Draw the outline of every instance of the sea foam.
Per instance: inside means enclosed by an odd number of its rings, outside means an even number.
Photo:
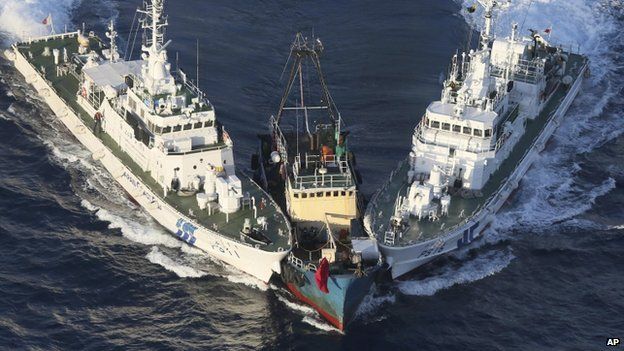
[[[50,13],[56,31],[59,32],[63,30],[65,25],[71,25],[69,15],[71,8],[79,1],[75,0],[57,0],[53,1],[45,0],[5,0],[0,3],[0,32],[4,32],[4,36],[7,41],[24,40],[30,37],[40,36],[49,34],[51,28],[41,23]]]
[[[399,290],[404,294],[408,295],[431,296],[441,290],[447,289],[456,285],[469,283],[486,278],[501,271],[509,265],[515,257],[511,251],[490,251],[483,255],[468,261],[462,263],[462,266],[458,268],[447,267],[439,274],[422,280],[402,281],[397,283]]]

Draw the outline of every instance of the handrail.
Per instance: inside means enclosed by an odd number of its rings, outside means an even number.
[[[414,137],[423,144],[454,148],[458,150],[474,153],[483,153],[497,150],[503,145],[498,142],[494,146],[484,147],[477,147],[471,146],[469,142],[464,146],[459,144],[455,144],[448,142],[432,142],[427,140],[423,134],[425,125],[423,118],[420,123],[416,127],[414,133]],[[443,132],[448,132],[443,130],[439,130]]]
[[[142,194],[151,197],[153,203],[157,198],[160,202],[159,204],[181,216],[185,221],[194,223],[200,228],[211,234],[228,240],[232,240],[232,238],[216,231],[208,228],[197,221],[191,219],[168,203],[163,197],[147,185],[137,176],[131,171],[129,166],[122,162],[113,152],[109,147],[100,140],[101,146],[111,154],[118,162],[122,164],[124,175],[130,174],[134,179],[142,184],[144,188]],[[79,120],[80,124],[86,127],[85,123],[81,117],[81,113],[76,111],[69,103],[59,96],[58,91],[54,88],[52,83],[44,75],[40,75],[38,71],[31,62],[24,57],[19,51],[16,43],[11,46],[22,58],[45,84],[47,88],[54,92],[56,98],[63,102],[64,108],[73,114]],[[269,200],[272,204],[274,209],[283,216],[285,215],[280,208],[270,195],[259,185],[252,179],[249,176],[245,177],[262,192]],[[285,220],[285,225],[289,233],[292,231],[290,223]],[[239,244],[251,247],[255,247],[244,241],[237,241]],[[291,245],[289,238],[289,245]]]
[[[438,239],[446,237],[453,234],[456,229],[469,223],[477,217],[501,196],[503,190],[511,184],[506,180],[516,178],[520,174],[525,172],[530,167],[530,163],[520,167],[525,160],[528,154],[532,152],[535,145],[539,143],[543,143],[544,134],[540,134],[533,142],[531,146],[524,153],[517,162],[513,172],[507,177],[501,181],[501,185],[464,220],[448,228],[444,229]],[[408,159],[404,159],[392,173],[388,180],[384,185],[373,197],[369,205],[370,209],[365,219],[365,225],[369,226],[369,231],[377,238],[377,233],[375,226],[377,219],[375,215],[379,196],[383,193],[392,181],[397,170],[402,168]],[[544,126],[544,131],[552,123],[554,118],[561,107],[565,105],[567,106],[571,103],[572,97],[568,94],[562,101],[557,109],[548,114],[547,121]],[[577,78],[582,76],[587,68],[587,62],[580,70],[574,85],[578,87],[580,80]],[[399,241],[399,245],[394,246],[407,246],[411,245],[409,242],[405,243]]]

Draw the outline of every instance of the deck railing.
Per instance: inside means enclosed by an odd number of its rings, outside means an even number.
[[[120,159],[111,148],[102,140],[100,140],[101,146],[111,154],[123,165],[119,176],[127,176],[130,181],[135,183],[140,180],[145,189],[141,194],[142,195],[152,199],[151,203],[155,203],[159,201],[159,206],[163,206],[169,211],[177,211],[184,220],[192,222],[213,235],[223,238],[231,241],[231,237],[209,228],[181,213],[170,204],[165,199],[157,190],[153,188],[131,170],[131,167]],[[55,112],[61,119],[73,114],[83,126],[90,117],[82,113],[73,108],[68,102],[61,98],[61,94],[55,89],[52,82],[43,75],[36,74],[37,79],[41,79],[49,90],[55,94],[55,98],[59,100],[64,106],[64,112]],[[252,179],[248,177],[246,178],[257,187],[272,204],[274,209],[282,216],[284,216],[282,211],[269,194]],[[24,57],[24,61],[34,72],[38,72],[34,65]],[[292,230],[290,223],[287,220],[284,224],[286,227],[286,231],[289,235]],[[244,241],[239,241],[240,244],[251,247],[252,245]],[[18,48],[18,44],[13,45],[14,50],[20,55]],[[288,246],[292,244],[289,237]],[[32,85],[35,82],[27,82]]]
[[[424,117],[419,124],[415,128],[414,133],[414,137],[420,142],[427,145],[440,146],[442,147],[453,148],[457,150],[465,151],[475,153],[483,153],[498,150],[502,145],[500,138],[494,146],[480,144],[478,145],[471,145],[469,140],[465,143],[461,143],[443,142],[437,141],[433,142],[424,137],[424,131],[427,128]],[[445,132],[451,133],[450,131],[439,130],[440,132]],[[437,130],[431,129],[435,131],[439,131]]]
[[[528,148],[515,164],[514,170],[509,176],[504,178],[499,186],[489,197],[473,210],[474,211],[462,221],[448,228],[441,229],[442,234],[441,237],[453,234],[458,228],[466,225],[477,218],[485,210],[491,205],[499,201],[502,195],[506,191],[511,191],[518,184],[512,184],[507,182],[508,179],[517,179],[513,182],[517,182],[519,177],[527,171],[531,164],[523,164],[526,158],[533,150],[533,145],[545,144],[548,139],[544,134],[540,134],[533,142],[532,146]],[[386,192],[388,187],[392,182],[396,174],[402,167],[406,166],[407,159],[399,162],[398,167],[392,172],[390,177],[380,190],[373,196],[369,205],[370,209],[365,218],[365,224],[373,235],[377,236],[377,231],[382,231],[385,239],[385,231],[382,227],[385,223],[376,228],[375,227],[377,220],[377,204],[380,194]],[[567,110],[573,99],[573,95],[568,94],[559,105],[557,109],[549,113],[544,128],[545,130],[551,124],[558,111],[564,106]],[[578,76],[583,75],[588,67],[586,62],[579,70]],[[400,241],[393,246],[408,246],[413,243]],[[577,89],[580,82],[578,78],[571,89]]]
[[[292,185],[297,189],[337,187],[348,187],[353,185],[353,179],[350,170],[350,166],[347,158],[343,156],[339,157],[334,155],[318,156],[320,155],[306,155],[304,169],[313,168],[315,174],[307,175],[302,175],[302,161],[299,155],[295,156],[293,167],[294,184]],[[332,166],[340,168],[340,174],[321,174],[319,171],[321,167]]]

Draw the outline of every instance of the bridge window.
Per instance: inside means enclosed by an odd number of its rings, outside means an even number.
[[[314,198],[315,196],[315,194],[313,193],[311,193],[309,194],[310,198]]]
[[[158,134],[162,134],[162,128],[158,126],[156,126],[155,129],[155,133]]]
[[[294,197],[297,198],[299,198],[299,194],[298,193],[294,193]]]
[[[192,124],[190,123],[187,124],[183,126],[185,127],[182,129],[186,130],[190,130],[192,128]]]
[[[213,121],[207,121],[205,122],[204,123],[204,127],[211,127],[213,123],[211,122]]]
[[[198,122],[194,124],[194,129],[202,128],[203,124],[202,122]]]
[[[440,122],[438,121],[431,121],[431,128],[436,128],[436,129],[440,127]]]
[[[334,194],[333,194],[336,198],[339,194],[339,192],[338,191],[334,191]]]
[[[326,198],[327,197],[330,197],[331,196],[331,192],[329,191],[325,193]]]
[[[346,196],[346,191],[342,191],[341,194],[342,196]]]
[[[181,125],[177,125],[173,127],[173,132],[177,132],[181,131],[182,127]]]
[[[317,192],[316,195],[316,197],[323,197],[323,193],[321,192]]]
[[[463,127],[463,133],[469,135],[473,134],[472,133],[472,129],[469,127]]]
[[[485,132],[485,137],[491,137],[492,133],[492,130],[490,129],[486,129]]]
[[[461,126],[459,125],[453,125],[453,132],[459,133],[460,131],[461,133]]]
[[[171,132],[171,128],[169,125],[168,127],[164,127],[162,130],[163,135],[165,133],[169,133]]]
[[[301,196],[303,198],[307,198],[307,193],[302,193]]]
[[[441,128],[443,130],[449,131],[450,129],[450,124],[448,123],[442,123]]]
[[[482,130],[478,129],[475,129],[473,130],[474,136],[481,137],[482,137],[483,133]]]

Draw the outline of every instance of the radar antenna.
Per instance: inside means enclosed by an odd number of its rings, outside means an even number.
[[[156,95],[164,93],[172,94],[176,92],[176,88],[174,80],[170,72],[170,65],[167,60],[166,48],[171,43],[171,39],[164,44],[165,33],[165,29],[168,24],[167,16],[163,16],[164,4],[165,0],[152,0],[150,1],[144,1],[143,9],[136,10],[146,16],[140,20],[143,29],[145,30],[143,39],[142,52],[143,50],[142,58],[147,62],[142,69],[142,74],[145,85],[151,95]]]
[[[111,20],[106,33],[106,37],[110,39],[110,62],[114,62],[118,61],[120,57],[118,52],[116,43],[117,33],[114,28],[114,24],[113,20]]]

